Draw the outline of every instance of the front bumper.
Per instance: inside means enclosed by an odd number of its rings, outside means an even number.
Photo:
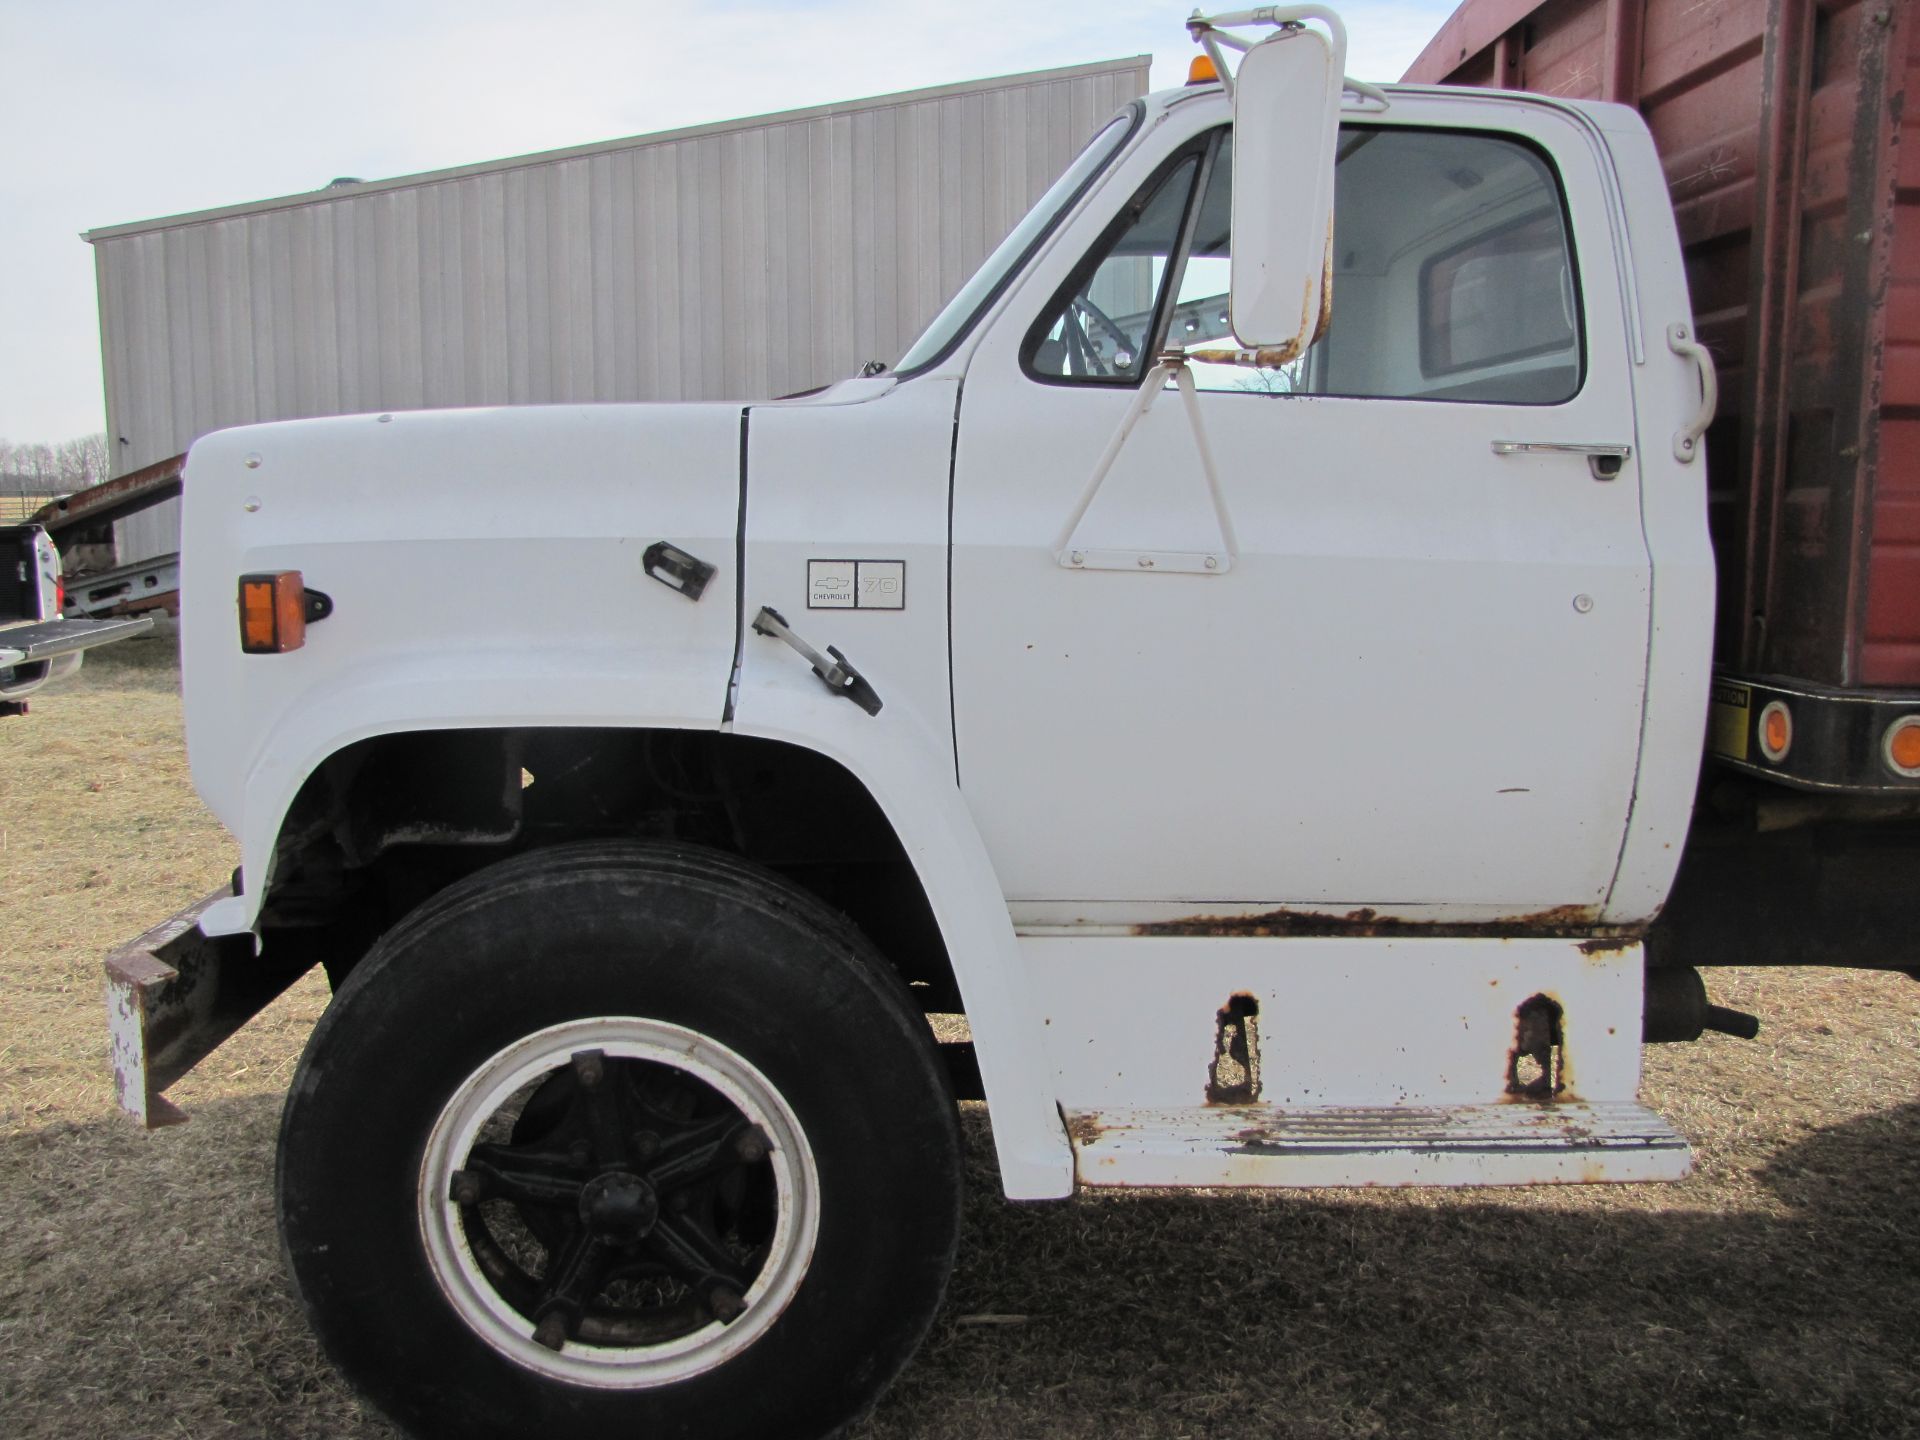
[[[223,887],[110,953],[106,961],[106,1000],[116,1098],[121,1109],[150,1129],[183,1122],[189,1117],[162,1094],[311,967],[311,955],[293,965],[258,952],[253,935],[207,937],[198,926],[206,910],[233,894]]]

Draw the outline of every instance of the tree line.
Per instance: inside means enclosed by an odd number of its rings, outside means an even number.
[[[97,432],[58,443],[38,442],[14,443],[0,436],[0,494],[64,494],[102,482],[110,477],[110,450],[105,432]]]

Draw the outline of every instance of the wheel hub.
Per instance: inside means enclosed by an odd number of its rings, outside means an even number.
[[[696,1031],[641,1017],[584,1017],[529,1034],[477,1067],[448,1100],[428,1139],[419,1192],[422,1236],[437,1283],[463,1321],[499,1353],[528,1370],[573,1384],[624,1389],[670,1384],[710,1370],[753,1345],[787,1308],[810,1264],[819,1217],[819,1180],[805,1134],[781,1093],[745,1058]]]
[[[644,1237],[653,1229],[659,1217],[660,1203],[654,1187],[641,1177],[624,1171],[616,1171],[597,1176],[582,1188],[579,1204],[580,1216],[591,1232],[618,1242],[628,1242]]]

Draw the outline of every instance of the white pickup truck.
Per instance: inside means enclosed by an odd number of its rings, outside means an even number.
[[[0,718],[25,715],[29,696],[49,682],[70,675],[81,666],[85,650],[143,632],[153,626],[150,617],[96,619],[63,617],[65,598],[61,557],[44,527],[36,524],[0,526]]]
[[[422,1435],[822,1435],[869,1405],[926,1333],[955,1253],[961,1179],[955,1095],[985,1098],[1006,1196],[1041,1201],[1091,1187],[1502,1184],[1679,1179],[1690,1165],[1684,1139],[1636,1101],[1642,1043],[1749,1025],[1709,1005],[1692,968],[1646,969],[1642,939],[1676,876],[1702,759],[1714,595],[1699,439],[1714,406],[1659,161],[1632,110],[1525,95],[1353,85],[1338,22],[1313,5],[1191,21],[1216,75],[1117,113],[896,366],[783,402],[388,413],[232,430],[202,439],[188,460],[182,633],[194,780],[243,848],[235,884],[113,955],[108,986],[121,1102],[151,1124],[179,1117],[160,1092],[295,976],[319,962],[337,986],[287,1099],[277,1180],[285,1246],[314,1324],[341,1369],[396,1421]]]

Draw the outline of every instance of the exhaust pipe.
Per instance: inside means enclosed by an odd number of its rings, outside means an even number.
[[[1643,1043],[1668,1043],[1698,1040],[1707,1029],[1750,1041],[1758,1036],[1760,1023],[1756,1016],[1710,1003],[1700,973],[1692,967],[1655,968],[1646,972],[1643,1017]]]

